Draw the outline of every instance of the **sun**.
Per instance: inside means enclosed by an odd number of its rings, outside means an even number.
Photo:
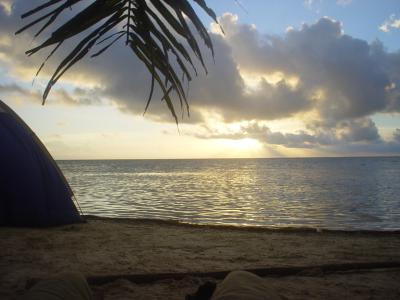
[[[245,139],[233,140],[228,139],[223,141],[226,147],[231,149],[238,150],[252,150],[259,149],[261,146],[260,142],[254,139],[248,138],[243,138]]]

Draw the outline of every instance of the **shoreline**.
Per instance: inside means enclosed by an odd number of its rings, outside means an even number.
[[[279,227],[281,226],[245,225],[212,224],[202,223],[188,222],[177,220],[142,218],[112,217],[99,216],[95,215],[82,215],[88,221],[94,220],[107,221],[134,223],[146,223],[160,225],[173,225],[191,227],[198,227],[225,230],[232,230],[256,232],[277,232],[286,233],[284,232],[293,233],[308,233],[306,232],[317,233],[348,234],[385,235],[400,235],[400,229],[379,230],[357,229],[335,229],[312,227],[313,226],[307,227],[285,226]]]
[[[108,218],[90,216],[87,223],[76,224],[49,228],[0,228],[0,298],[8,299],[23,293],[29,280],[49,277],[64,271],[80,271],[87,277],[107,277],[122,274],[142,274],[146,276],[167,273],[193,273],[181,280],[173,279],[166,279],[147,284],[136,284],[122,278],[104,285],[92,287],[96,293],[100,292],[108,296],[104,299],[184,299],[185,294],[193,292],[208,278],[196,277],[196,273],[218,272],[222,270],[296,268],[304,266],[320,266],[307,271],[307,276],[299,276],[291,275],[278,278],[266,277],[268,283],[282,288],[283,295],[290,299],[319,298],[333,299],[339,295],[345,298],[364,299],[369,293],[393,295],[392,300],[400,297],[400,268],[370,270],[324,274],[321,266],[326,265],[372,264],[376,262],[400,262],[400,232],[378,232],[320,231],[305,229],[281,229],[251,228],[185,224],[169,221]],[[300,291],[309,293],[308,297],[291,297]],[[162,297],[166,293],[170,297]]]

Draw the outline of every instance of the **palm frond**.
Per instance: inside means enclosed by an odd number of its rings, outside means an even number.
[[[183,81],[192,81],[192,71],[197,75],[197,69],[192,58],[193,54],[207,72],[201,49],[189,25],[191,23],[214,57],[213,46],[209,34],[194,10],[189,0],[91,0],[89,5],[82,9],[74,16],[52,31],[51,35],[38,46],[27,51],[27,55],[32,55],[45,48],[53,46],[52,50],[38,70],[37,76],[47,60],[62,46],[64,41],[81,34],[85,35],[61,62],[52,75],[43,94],[43,105],[55,83],[75,64],[92,52],[92,48],[108,41],[101,49],[91,54],[92,58],[105,52],[116,42],[125,36],[125,42],[136,56],[141,60],[148,70],[152,77],[150,91],[145,107],[146,112],[152,99],[156,81],[163,93],[162,99],[166,104],[177,124],[178,120],[173,103],[171,93],[175,92],[180,102],[181,110],[185,107],[189,115],[189,106],[183,86]],[[89,0],[50,0],[22,15],[22,18],[35,18],[15,33],[17,34],[35,26],[42,24],[34,36],[39,36],[57,20],[59,16],[74,5],[85,3]],[[217,22],[215,13],[209,8],[204,0],[192,0],[215,21]],[[178,76],[178,72],[182,72],[182,76]],[[176,62],[170,62],[172,57]],[[36,16],[41,12],[43,16]]]

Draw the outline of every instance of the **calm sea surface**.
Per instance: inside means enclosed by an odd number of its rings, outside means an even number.
[[[385,158],[342,158],[266,159],[157,160],[57,161],[74,191],[84,213],[102,216],[178,220],[190,223],[244,225],[275,227],[311,227],[335,229],[355,229],[387,230],[400,229],[400,157],[389,157]]]

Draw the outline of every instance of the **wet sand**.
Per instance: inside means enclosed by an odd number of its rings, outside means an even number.
[[[356,232],[301,230],[275,230],[251,228],[196,226],[159,221],[97,218],[89,217],[88,223],[43,229],[11,228],[0,228],[0,299],[6,299],[24,293],[27,281],[34,278],[45,278],[64,271],[78,270],[88,276],[99,276],[121,274],[140,274],[190,272],[206,272],[228,270],[276,267],[307,266],[361,262],[400,262],[400,233]],[[301,276],[265,277],[265,281],[274,286],[283,298],[294,299],[340,299],[344,298],[365,299],[400,299],[400,269],[388,269],[355,270],[330,274],[323,274],[317,270]],[[178,280],[169,279],[146,284],[137,284],[121,279],[104,285],[92,287],[96,295],[102,294],[106,299],[183,299],[186,294],[194,292],[200,284],[208,279],[193,276]]]

